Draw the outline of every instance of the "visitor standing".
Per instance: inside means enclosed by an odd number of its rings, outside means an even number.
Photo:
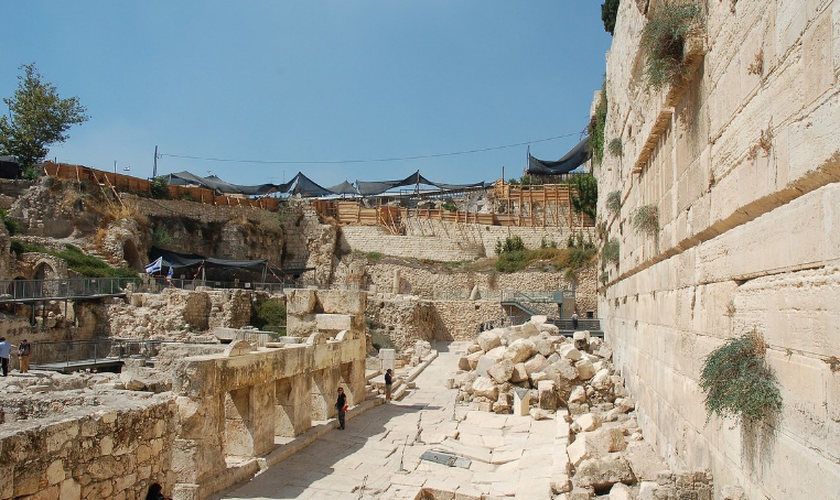
[[[31,352],[31,345],[27,339],[23,339],[18,347],[18,353],[20,365],[20,373],[27,373],[29,370],[29,360]]]
[[[387,369],[384,377],[385,381],[385,401],[386,403],[390,402],[391,398],[393,380],[392,371],[391,369]]]
[[[577,331],[578,325],[578,316],[576,312],[574,313],[573,313],[571,317],[572,321],[572,325],[574,330]]]
[[[10,358],[11,356],[12,345],[7,341],[5,337],[0,337],[0,369],[2,372],[2,376],[5,377],[8,375]]]
[[[348,407],[347,402],[346,396],[342,387],[338,387],[338,396],[336,401],[335,406],[338,412],[339,428],[344,431],[345,428],[345,418]]]

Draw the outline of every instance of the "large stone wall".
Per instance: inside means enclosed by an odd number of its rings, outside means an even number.
[[[738,484],[750,499],[835,498],[840,474],[840,378],[828,362],[840,343],[840,243],[840,146],[840,0],[813,2],[742,0],[735,2],[702,2],[706,36],[689,44],[698,64],[684,84],[653,91],[643,84],[644,55],[639,48],[640,31],[647,22],[638,2],[623,0],[607,65],[608,113],[605,140],[622,139],[623,156],[607,156],[596,172],[601,195],[619,190],[623,203],[619,214],[604,219],[610,237],[621,241],[621,262],[609,269],[611,281],[598,307],[615,359],[637,401],[644,434],[675,469],[711,468],[717,489]],[[698,380],[704,358],[727,338],[755,330],[768,342],[766,360],[777,375],[784,402],[782,413],[774,426],[748,430],[713,416],[707,424]],[[648,203],[659,207],[659,237],[650,238],[633,231],[630,215]],[[665,2],[650,1],[649,15]],[[602,195],[598,212],[607,215]]]
[[[119,396],[114,392],[101,392],[96,396],[83,397],[74,392],[54,401],[42,401],[47,410],[38,412],[38,399],[32,397],[19,400],[18,408],[28,407],[30,412],[41,417],[13,424],[6,422],[0,430],[0,498],[34,498],[72,500],[104,498],[125,500],[143,498],[149,485],[154,482],[162,483],[168,492],[173,484],[172,465],[172,446],[175,441],[175,403],[171,395],[153,395]],[[4,405],[13,403],[14,397],[6,395]]]
[[[477,248],[487,257],[495,256],[496,241],[504,242],[507,237],[520,236],[526,248],[537,249],[544,245],[549,245],[553,243],[562,248],[566,246],[568,240],[571,235],[583,234],[594,239],[594,228],[577,228],[571,229],[567,226],[557,227],[535,227],[493,226],[480,224],[460,223],[414,218],[408,218],[403,220],[407,236],[427,238],[433,237],[442,241],[451,241]]]
[[[375,252],[398,257],[431,260],[445,262],[456,262],[473,260],[484,255],[484,249],[478,244],[468,241],[445,237],[417,235],[393,235],[380,226],[344,226],[341,230],[340,244],[343,251]]]

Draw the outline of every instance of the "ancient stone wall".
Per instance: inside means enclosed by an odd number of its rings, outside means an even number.
[[[180,417],[177,428],[178,440],[174,443],[172,468],[176,478],[173,497],[177,500],[202,499],[259,471],[258,459],[275,449],[275,436],[295,437],[305,431],[316,421],[324,421],[336,415],[333,405],[338,385],[344,387],[350,406],[356,405],[365,399],[365,294],[361,292],[338,292],[307,290],[290,290],[288,294],[288,336],[283,343],[257,349],[244,340],[234,340],[221,354],[191,353],[189,347],[175,348],[160,354],[160,369],[172,375]],[[307,332],[308,338],[295,336]],[[342,311],[338,315],[327,311]]]
[[[376,252],[391,256],[449,262],[471,261],[478,257],[484,256],[484,248],[479,244],[472,242],[446,237],[415,235],[393,235],[383,228],[376,226],[342,226],[340,242],[342,251]]]
[[[37,408],[31,408],[34,418],[13,424],[7,423],[0,428],[0,498],[33,498],[78,500],[84,498],[136,499],[145,497],[148,486],[156,481],[169,492],[174,482],[172,471],[172,446],[175,441],[176,406],[171,395],[146,395],[135,397],[117,397],[112,393],[86,399],[77,395],[48,403],[47,411],[38,413]],[[30,398],[20,405],[34,404]],[[81,405],[74,411],[70,409],[76,404]]]
[[[639,47],[640,32],[647,20],[639,2],[621,1],[613,45],[607,59],[608,112],[605,141],[622,140],[622,156],[607,155],[596,173],[601,194],[620,192],[621,210],[608,218],[602,195],[598,207],[610,237],[620,241],[620,263],[609,268],[610,283],[599,304],[604,330],[638,406],[644,432],[674,469],[711,468],[717,492],[728,485],[742,486],[748,499],[831,498],[840,479],[840,375],[829,362],[840,344],[840,302],[834,299],[840,289],[840,149],[835,139],[840,133],[840,1],[809,2],[742,0],[735,2],[701,2],[706,34],[687,43],[692,68],[685,82],[656,91],[643,83],[644,55]],[[766,359],[777,376],[785,407],[773,427],[744,428],[714,417],[707,423],[698,380],[704,357],[728,338],[755,330],[768,344]],[[657,206],[659,232],[650,237],[633,229],[632,215],[645,205]],[[649,1],[648,17],[655,14],[665,1]]]
[[[581,234],[594,240],[594,228],[575,228],[571,231],[568,226],[558,227],[532,227],[494,226],[479,224],[460,223],[413,218],[402,220],[408,236],[427,238],[431,237],[444,241],[458,242],[465,247],[469,246],[480,249],[486,257],[495,256],[496,241],[504,242],[507,237],[520,236],[526,248],[537,249],[544,245],[555,244],[561,248],[566,247],[569,236]]]

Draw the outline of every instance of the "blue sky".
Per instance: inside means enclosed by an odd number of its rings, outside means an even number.
[[[204,161],[164,156],[158,161],[159,174],[188,170],[199,175],[212,173],[237,184],[280,183],[300,171],[325,187],[345,181],[400,179],[419,169],[429,180],[451,184],[498,180],[504,165],[506,178],[522,175],[528,146],[433,158],[355,163],[314,164],[309,162],[398,158],[458,152],[531,142],[531,153],[542,159],[556,160],[574,146],[587,125],[592,93],[600,87],[611,37],[602,28],[599,0],[538,0],[523,2],[488,0],[395,0],[321,1],[252,0],[188,2],[147,0],[142,2],[50,1],[29,0],[5,4],[0,41],[0,97],[13,95],[22,63],[33,62],[63,97],[78,96],[92,119],[70,130],[69,142],[52,148],[49,158],[109,170],[130,166],[132,176],[151,177],[155,144],[162,154],[289,163],[278,164]],[[566,138],[532,143],[559,135]]]

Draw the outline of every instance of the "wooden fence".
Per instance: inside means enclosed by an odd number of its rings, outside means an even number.
[[[100,186],[104,189],[111,189],[115,192],[125,192],[150,197],[152,193],[152,181],[122,174],[104,171],[84,166],[60,163],[46,162],[44,166],[45,174],[54,178],[79,182],[89,182]],[[265,197],[254,199],[232,196],[218,195],[212,190],[203,187],[191,186],[168,185],[168,198],[192,201],[219,206],[236,206],[257,208],[276,211],[280,201],[276,198]]]

